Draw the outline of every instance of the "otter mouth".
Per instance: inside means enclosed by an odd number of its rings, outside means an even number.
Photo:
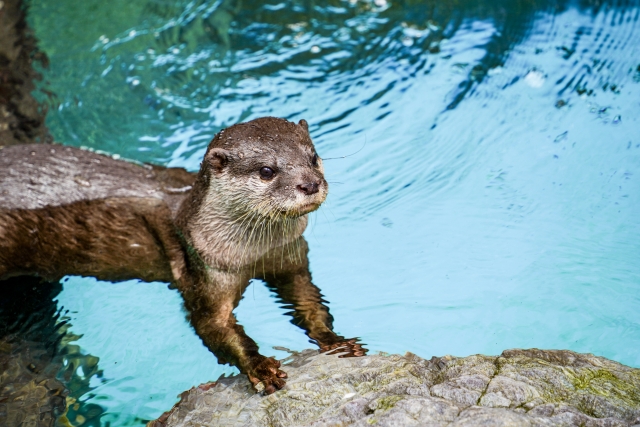
[[[320,203],[308,203],[301,206],[297,207],[297,211],[300,215],[304,215],[311,212],[316,210],[320,207]]]
[[[316,210],[320,207],[321,203],[316,203],[312,202],[297,206],[293,208],[281,211],[282,215],[290,217],[299,217],[307,214]]]

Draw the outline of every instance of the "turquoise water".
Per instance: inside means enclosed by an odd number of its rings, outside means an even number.
[[[353,156],[325,162],[331,194],[306,231],[314,280],[330,303],[337,333],[360,337],[372,351],[412,352],[427,358],[433,355],[495,354],[512,347],[564,348],[594,353],[640,368],[640,2],[462,1],[417,1],[243,2],[239,9],[230,1],[31,1],[30,21],[52,63],[43,84],[54,92],[47,122],[57,142],[90,147],[127,158],[196,170],[209,139],[224,126],[266,115],[307,120],[321,157]],[[91,378],[92,391],[80,400],[103,406],[102,425],[138,425],[170,408],[182,390],[236,370],[218,365],[187,323],[179,295],[161,283],[109,283],[72,276],[57,299],[66,310],[82,351],[99,357],[102,376]],[[297,350],[311,347],[303,333],[292,324],[262,283],[252,283],[235,313],[265,354],[285,356],[275,345]]]

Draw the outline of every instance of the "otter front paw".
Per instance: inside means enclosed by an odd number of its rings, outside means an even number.
[[[341,358],[352,357],[358,357],[363,356],[369,351],[356,341],[358,341],[357,337],[350,339],[345,339],[335,343],[326,345],[320,345],[320,352],[330,354],[341,354],[337,357]]]
[[[282,378],[287,378],[287,373],[279,369],[281,363],[272,357],[268,358],[263,357],[254,363],[253,367],[248,370],[247,375],[255,390],[259,392],[263,390],[265,394],[270,394],[284,387],[285,382]]]

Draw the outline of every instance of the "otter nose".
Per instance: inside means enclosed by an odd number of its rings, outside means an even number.
[[[301,184],[296,187],[306,195],[310,195],[314,194],[318,192],[319,183],[317,182],[311,182],[309,183]]]

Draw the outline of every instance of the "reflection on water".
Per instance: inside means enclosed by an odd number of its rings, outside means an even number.
[[[603,355],[633,366],[640,366],[640,266],[640,141],[639,136],[640,62],[640,3],[636,1],[282,1],[122,1],[50,2],[31,0],[31,22],[51,60],[47,86],[58,95],[47,121],[56,139],[69,145],[88,146],[133,159],[196,169],[210,137],[222,127],[266,115],[306,120],[322,157],[340,157],[366,147],[354,156],[325,162],[332,193],[307,232],[314,280],[329,300],[337,333],[362,337],[371,349],[429,355],[495,353],[511,347],[566,348]],[[91,397],[107,410],[102,422],[122,426],[154,417],[172,405],[178,392],[232,370],[216,365],[184,319],[179,297],[161,284],[109,284],[72,277],[59,296],[60,305],[70,310],[74,331],[84,335],[77,343],[89,353],[99,355],[105,379]],[[309,346],[303,333],[289,325],[263,284],[253,283],[236,313],[266,354],[275,345],[298,350]]]
[[[0,282],[0,364],[2,371],[0,378],[0,426],[50,426],[56,419],[63,425],[70,423],[74,425],[99,426],[103,408],[86,400],[92,397],[93,382],[100,382],[101,372],[98,368],[98,358],[81,353],[79,346],[71,343],[79,338],[69,332],[68,318],[57,308],[55,299],[62,289],[62,284],[45,282],[33,277],[16,277]]]

